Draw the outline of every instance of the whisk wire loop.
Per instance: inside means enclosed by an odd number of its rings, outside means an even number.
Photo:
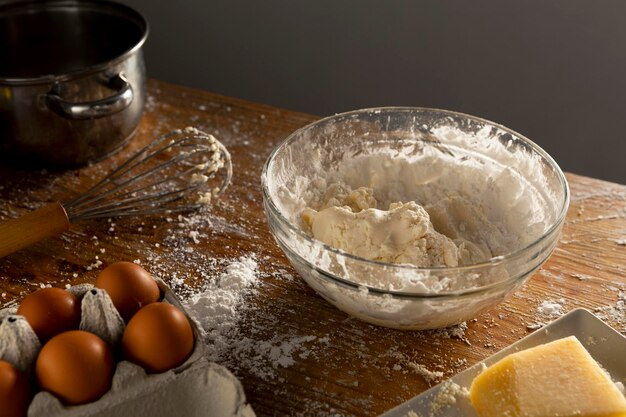
[[[160,137],[137,152],[81,196],[63,205],[71,222],[84,219],[178,212],[195,209],[201,206],[213,196],[221,194],[229,184],[232,177],[232,165],[229,152],[215,137],[193,128],[188,128],[170,132]],[[224,166],[226,171],[217,187],[201,193]]]

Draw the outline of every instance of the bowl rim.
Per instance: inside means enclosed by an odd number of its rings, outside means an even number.
[[[321,118],[294,131],[273,148],[264,165],[261,176],[262,194],[267,207],[277,217],[281,224],[286,225],[290,231],[312,244],[320,246],[325,250],[350,259],[368,264],[403,270],[427,272],[435,272],[448,271],[452,273],[470,272],[488,267],[498,266],[512,259],[518,258],[534,247],[538,245],[563,225],[570,204],[570,188],[564,173],[554,159],[542,148],[524,135],[502,125],[486,119],[464,113],[443,109],[423,107],[399,106],[387,106],[358,109]],[[564,197],[557,218],[543,234],[525,246],[507,254],[490,258],[485,261],[469,265],[453,267],[438,266],[430,267],[420,267],[409,264],[397,264],[373,260],[357,256],[326,244],[314,238],[295,225],[283,215],[269,192],[268,181],[268,171],[278,152],[296,140],[297,136],[302,132],[316,125],[325,123],[331,120],[369,112],[391,112],[402,111],[433,112],[445,115],[465,118],[497,128],[520,139],[536,153],[540,155],[554,170],[563,189]],[[344,284],[349,281],[360,287],[365,287],[371,290],[398,295],[456,295],[456,296],[493,286],[493,283],[478,287],[471,287],[466,290],[459,290],[435,293],[415,293],[387,290],[381,288],[364,285],[345,278],[337,277],[326,271],[324,275]],[[511,281],[510,279],[497,282]]]

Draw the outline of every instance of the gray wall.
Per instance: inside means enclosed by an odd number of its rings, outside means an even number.
[[[217,1],[187,0],[176,1],[122,0],[146,15],[152,28],[146,50],[149,77],[319,115],[372,106],[397,105],[438,107],[469,113],[499,122],[529,137],[552,154],[563,169],[626,184],[626,0],[539,0],[535,1],[471,0],[410,1],[406,0],[273,0]]]

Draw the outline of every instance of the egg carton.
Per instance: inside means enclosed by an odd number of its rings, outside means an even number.
[[[139,415],[149,415],[153,417],[170,417],[175,416],[198,417],[254,417],[255,413],[247,401],[240,381],[225,367],[208,361],[204,355],[205,351],[202,332],[196,322],[191,319],[178,299],[168,286],[162,280],[155,280],[163,296],[162,301],[173,305],[182,311],[188,318],[192,326],[195,341],[193,353],[182,365],[165,372],[157,374],[149,374],[141,367],[131,362],[122,360],[117,363],[110,390],[97,401],[81,405],[67,406],[49,392],[39,391],[34,397],[28,409],[28,417],[135,417]],[[39,342],[33,334],[30,341],[33,349],[24,349],[24,340],[0,340],[0,359],[6,360],[24,372],[32,376],[34,362],[40,347]],[[18,326],[24,318],[16,315],[16,308],[0,309],[0,330],[5,330],[10,326]],[[90,284],[81,284],[67,289],[81,299],[94,287]],[[19,355],[14,355],[6,346],[22,342]],[[0,331],[0,335],[14,337],[16,332]]]

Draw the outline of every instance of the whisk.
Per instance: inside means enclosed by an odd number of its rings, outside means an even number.
[[[210,202],[211,198],[218,196],[226,189],[232,177],[232,166],[229,152],[215,137],[191,127],[165,134],[138,151],[85,193],[66,203],[52,203],[18,218],[0,224],[0,258],[47,238],[55,236],[67,230],[73,222],[89,219],[123,217],[170,213],[194,210]],[[217,186],[210,189],[211,180],[225,167],[225,172]]]

